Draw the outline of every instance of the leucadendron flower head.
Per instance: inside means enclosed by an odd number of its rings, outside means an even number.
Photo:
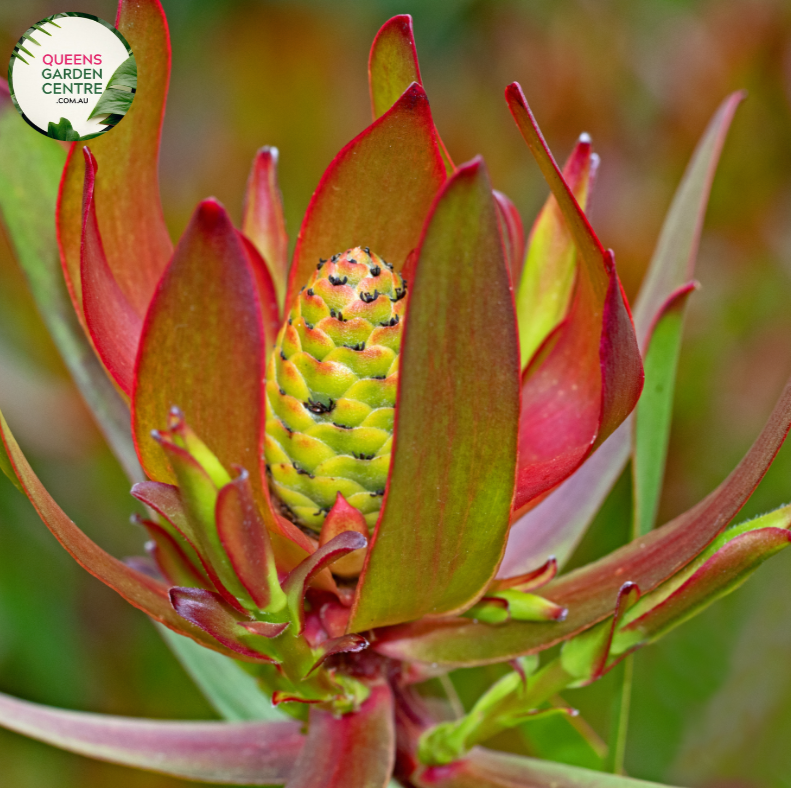
[[[437,133],[418,66],[410,17],[394,17],[376,35],[369,63],[373,122],[339,152],[317,184],[290,258],[276,173],[278,151],[265,147],[255,155],[239,230],[216,199],[201,202],[174,250],[164,225],[157,187],[158,141],[169,68],[167,27],[158,0],[120,0],[118,24],[139,59],[137,98],[122,127],[87,145],[73,143],[63,170],[57,206],[57,235],[65,279],[80,327],[55,334],[134,483],[132,493],[149,511],[135,520],[148,531],[150,560],[124,565],[93,544],[62,512],[37,479],[3,420],[0,466],[32,501],[51,531],[85,568],[163,625],[244,666],[265,695],[308,724],[297,721],[200,726],[118,722],[102,731],[72,715],[48,712],[36,735],[83,751],[208,781],[299,786],[386,786],[392,775],[415,785],[541,785],[530,760],[468,750],[493,734],[547,710],[546,701],[567,687],[591,682],[629,653],[740,582],[758,563],[788,543],[790,514],[783,509],[713,544],[764,473],[791,423],[791,396],[787,392],[757,444],[722,487],[688,513],[587,567],[555,577],[634,446],[641,535],[653,526],[667,434],[668,398],[684,306],[692,288],[693,255],[712,168],[739,97],[729,98],[713,121],[690,170],[632,319],[610,251],[604,249],[584,214],[598,164],[589,136],[582,134],[563,169],[557,167],[517,82],[505,89],[508,108],[552,191],[526,239],[518,211],[492,184],[481,157],[457,166]],[[503,661],[516,664],[463,718],[439,724],[414,684],[450,669]],[[25,703],[0,701],[0,722],[19,728]],[[198,651],[189,661],[214,681],[218,660]],[[648,397],[630,419],[643,387],[643,354],[651,360]],[[559,658],[539,666],[538,651],[566,641]],[[111,392],[100,368],[84,367],[93,347],[116,390]],[[224,659],[223,684],[239,668]],[[0,116],[0,148],[11,115]],[[562,766],[550,782],[564,784]]]

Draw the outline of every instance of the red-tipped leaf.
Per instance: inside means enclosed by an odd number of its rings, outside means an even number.
[[[96,183],[96,206],[99,226],[109,266],[122,292],[137,313],[143,316],[172,251],[172,245],[163,218],[158,185],[158,161],[161,126],[169,79],[171,55],[167,23],[159,0],[120,0],[115,24],[134,52],[138,73],[135,99],[123,122],[109,134],[91,140],[91,148],[101,167]],[[71,148],[61,183],[57,213],[58,238],[65,275],[76,311],[82,317],[82,294],[80,252],[84,165],[78,149],[84,144],[74,143]]]
[[[564,623],[549,625],[508,623],[496,628],[463,620],[426,621],[378,631],[376,649],[389,656],[404,660],[464,666],[500,661],[543,650],[604,619],[613,612],[619,588],[628,580],[637,584],[644,595],[651,591],[693,559],[723,530],[748,499],[773,461],[791,426],[791,380],[786,386],[762,432],[738,466],[718,488],[694,507],[670,522],[597,561],[558,578],[542,589],[542,594],[570,610]]]
[[[546,338],[567,314],[571,300],[575,279],[577,256],[574,240],[555,196],[551,193],[532,227],[529,238],[526,262],[523,257],[518,266],[522,273],[521,280],[515,276],[514,281],[518,286],[516,303],[519,322],[522,366],[526,366]],[[586,207],[598,167],[598,158],[592,151],[591,141],[588,135],[581,135],[563,168],[563,178],[583,211]]]
[[[288,240],[283,212],[282,199],[277,178],[278,148],[266,146],[258,150],[255,156],[246,189],[243,211],[242,230],[245,235],[255,246],[265,262],[276,292],[278,304],[283,308],[288,274]]]
[[[667,599],[621,628],[626,639],[655,640],[671,629],[689,619],[706,606],[741,585],[759,565],[791,543],[791,530],[778,527],[766,527],[744,533],[729,541],[702,565],[678,588]]]
[[[656,324],[669,297],[693,276],[697,247],[711,184],[725,137],[742,94],[733,94],[723,103],[707,128],[676,192],[648,272],[635,305],[635,328],[643,352],[647,349],[652,325]],[[499,573],[505,575],[528,570],[548,554],[556,554],[561,565],[567,560],[628,460],[632,439],[632,420],[621,426],[572,477],[512,526],[505,557]]]
[[[97,167],[96,160],[87,145],[83,150],[85,162],[85,172],[80,270],[82,283],[83,307],[86,323],[93,343],[103,363],[115,381],[124,393],[131,394],[135,361],[142,325],[142,318],[133,308],[119,286],[108,264],[99,230],[94,198]]]
[[[514,508],[518,511],[570,475],[584,460],[627,416],[636,404],[642,387],[643,373],[632,322],[615,269],[612,253],[604,250],[548,149],[518,84],[507,87],[506,97],[515,120],[551,189],[573,238],[580,260],[577,282],[570,314],[551,346],[538,355],[526,372],[523,384],[519,450],[519,474]]]
[[[273,552],[266,528],[261,519],[253,497],[248,474],[243,470],[238,477],[221,489],[218,495],[215,512],[219,538],[238,578],[260,610],[267,610],[274,604],[278,610],[281,603],[272,599],[283,599],[279,588]]]
[[[347,532],[338,535],[327,543],[320,547],[291,571],[282,586],[288,600],[288,606],[293,620],[297,627],[297,633],[301,634],[304,628],[304,600],[307,589],[314,577],[328,566],[354,551],[364,549],[367,544],[366,538],[358,532]]]
[[[369,56],[368,72],[373,118],[376,119],[385,114],[396,102],[409,85],[413,83],[422,83],[414,37],[412,16],[408,14],[402,14],[391,18],[380,28],[373,42]]]
[[[408,254],[417,244],[423,222],[435,196],[445,179],[445,172],[426,95],[420,85],[412,84],[392,108],[340,151],[324,174],[310,202],[299,235],[289,278],[287,307],[291,305],[294,297],[320,261],[354,246],[367,247],[400,270]]]
[[[256,281],[265,335],[265,347],[267,356],[274,345],[281,323],[281,313],[279,305],[279,299],[272,276],[265,261],[256,247],[243,233],[239,234]]]
[[[140,519],[139,523],[145,528],[151,538],[151,542],[146,547],[154,559],[161,573],[170,584],[186,587],[201,587],[210,589],[212,584],[202,571],[202,565],[197,557],[191,558],[189,552],[190,548],[185,540],[179,540],[169,531],[151,520]],[[194,556],[194,550],[190,553]]]
[[[518,340],[509,275],[499,236],[498,219],[489,179],[481,159],[460,167],[448,182],[427,220],[410,289],[409,315],[402,342],[393,454],[384,504],[358,588],[349,629],[357,631],[469,607],[484,590],[500,562],[507,532],[514,483],[519,394]]]
[[[246,622],[240,622],[240,613],[229,605],[218,593],[198,588],[172,587],[169,591],[170,601],[174,609],[179,615],[211,636],[225,647],[251,661],[267,663],[274,662],[272,658],[251,646],[256,636],[246,629]],[[245,636],[254,638],[245,640]]]
[[[212,199],[201,202],[180,242],[153,299],[145,321],[136,367],[132,418],[136,445],[146,473],[155,481],[176,482],[163,450],[150,434],[164,425],[171,407],[178,404],[192,428],[226,468],[239,464],[250,472],[252,487],[258,499],[262,499],[261,440],[263,421],[264,331],[254,276],[245,249],[224,208]]]
[[[512,283],[519,284],[525,260],[525,247],[526,243],[524,230],[521,218],[513,202],[502,192],[494,189],[493,194],[497,205],[506,257],[511,273]]]
[[[337,536],[345,532],[351,531],[359,533],[367,539],[369,538],[369,529],[361,512],[356,508],[350,505],[339,491],[336,496],[336,500],[326,517],[321,530],[319,542],[322,546]],[[363,568],[366,551],[362,549],[351,553],[333,564],[332,572],[344,577],[357,577]]]
[[[395,735],[392,691],[387,684],[381,683],[372,687],[370,695],[358,711],[336,718],[332,713],[314,707],[310,710],[307,740],[285,787],[300,788],[334,787],[339,788],[387,787],[395,760]]]
[[[167,721],[84,713],[30,703],[0,693],[0,726],[66,750],[93,758],[202,782],[248,786],[282,785],[292,770],[304,741],[299,721],[229,723],[213,722]]]
[[[411,14],[402,14],[389,19],[377,33],[370,50],[368,73],[373,116],[374,120],[385,114],[398,100],[412,83],[422,84]],[[438,135],[438,141],[448,174],[453,172],[454,166],[445,146]]]

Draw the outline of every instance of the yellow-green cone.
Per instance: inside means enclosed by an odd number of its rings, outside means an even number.
[[[390,463],[400,347],[407,283],[392,267],[366,248],[356,247],[322,262],[298,295],[279,334],[267,368],[267,412],[265,453],[273,490],[297,524],[319,531],[338,491],[365,516],[369,529],[374,526],[380,509]]]

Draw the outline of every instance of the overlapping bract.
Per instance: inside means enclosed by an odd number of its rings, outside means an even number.
[[[140,66],[139,94],[125,123],[82,153],[73,144],[61,183],[56,221],[63,269],[75,310],[108,374],[130,406],[135,447],[147,477],[132,492],[157,515],[143,520],[161,579],[127,567],[90,542],[54,503],[33,472],[3,420],[0,466],[31,499],[49,528],[86,569],[168,627],[235,659],[281,669],[264,682],[276,702],[312,703],[306,740],[289,727],[269,729],[283,751],[232,771],[236,752],[220,739],[217,761],[190,776],[218,781],[302,785],[387,785],[398,754],[403,778],[432,788],[494,777],[500,785],[602,783],[602,779],[476,750],[461,756],[486,734],[532,710],[531,690],[553,691],[595,679],[624,653],[680,622],[789,542],[786,511],[715,541],[765,472],[791,425],[791,390],[786,391],[762,436],[731,477],[701,505],[647,537],[577,572],[556,578],[556,561],[513,568],[508,579],[496,580],[511,524],[572,475],[612,435],[608,469],[624,462],[625,422],[640,398],[643,372],[638,340],[611,253],[603,248],[584,213],[598,162],[585,135],[560,171],[516,82],[506,89],[507,104],[552,193],[526,241],[521,218],[509,198],[493,189],[481,158],[456,167],[437,133],[421,78],[409,16],[395,17],[378,32],[368,61],[374,122],[339,153],[321,179],[302,223],[290,269],[274,149],[259,150],[249,180],[241,232],[213,198],[200,203],[174,251],[165,232],[156,181],[158,141],[170,63],[166,24],[158,0],[120,1],[119,25],[129,36]],[[352,248],[369,249],[394,265],[409,281],[408,317],[399,328],[398,386],[386,408],[395,414],[375,508],[355,508],[356,498],[323,469],[321,498],[302,481],[292,490],[309,499],[318,539],[289,520],[289,508],[306,525],[311,514],[283,490],[291,454],[266,459],[285,466],[270,478],[263,452],[267,419],[282,448],[305,442],[278,411],[312,404],[312,392],[293,394],[272,367],[290,362],[285,314],[322,261]],[[480,701],[473,729],[465,719],[438,729],[411,696],[410,681],[425,678],[426,666],[468,666],[522,657],[567,639],[564,658],[538,672],[527,665]],[[118,740],[97,735],[93,722],[0,701],[1,721],[59,744],[135,765],[154,766],[135,726],[117,721]],[[653,328],[684,305],[691,269],[683,281],[655,276],[637,319],[643,351]],[[183,774],[190,749],[175,749],[159,768]],[[669,246],[693,260],[698,225]],[[176,725],[172,730],[196,749],[207,734]],[[715,128],[720,143],[737,100],[730,99]],[[354,342],[340,353],[350,360],[364,351]],[[590,465],[567,483],[590,481]],[[710,179],[716,152],[703,161]],[[701,218],[705,189],[692,215]],[[303,333],[298,354],[311,354]],[[141,748],[119,748],[126,736]]]

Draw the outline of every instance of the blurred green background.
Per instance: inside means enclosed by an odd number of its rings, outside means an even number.
[[[786,0],[445,0],[163,0],[173,40],[173,69],[160,165],[164,209],[174,237],[179,235],[198,199],[215,194],[238,220],[244,184],[254,151],[264,143],[279,147],[288,229],[294,238],[312,190],[335,152],[370,121],[366,69],[369,44],[380,25],[393,13],[413,13],[423,76],[442,135],[457,163],[483,153],[497,187],[512,196],[528,225],[548,192],[502,101],[503,87],[518,78],[557,157],[565,158],[580,131],[590,132],[603,161],[590,215],[605,245],[615,248],[619,271],[630,297],[635,296],[673,190],[710,115],[727,92],[745,87],[750,95],[738,112],[715,184],[699,258],[698,277],[704,287],[690,300],[661,522],[691,506],[725,478],[758,432],[791,369],[791,4]],[[744,588],[638,656],[626,766],[634,776],[683,785],[790,785],[791,773],[791,557],[789,552],[766,564]],[[210,717],[211,711],[144,617],[80,569],[49,535],[27,503],[3,477],[0,481],[0,690],[63,707],[127,715],[178,718]],[[53,495],[82,528],[116,555],[140,554],[142,535],[127,520],[134,507],[124,476],[104,446],[48,339],[4,238],[0,233],[0,401],[17,436]],[[4,786],[180,786],[178,781],[82,759],[0,730],[0,784]],[[85,11],[114,20],[113,0],[0,0],[0,54],[7,59],[18,36],[32,23],[56,11]],[[563,720],[523,730],[499,746],[596,765],[597,757],[569,746]],[[606,552],[625,538],[629,487],[620,485],[578,553],[577,562]],[[787,446],[744,511],[750,516],[791,500],[791,452]],[[609,736],[612,678],[568,697],[600,740]],[[454,679],[463,701],[471,700],[498,670],[458,673]]]

